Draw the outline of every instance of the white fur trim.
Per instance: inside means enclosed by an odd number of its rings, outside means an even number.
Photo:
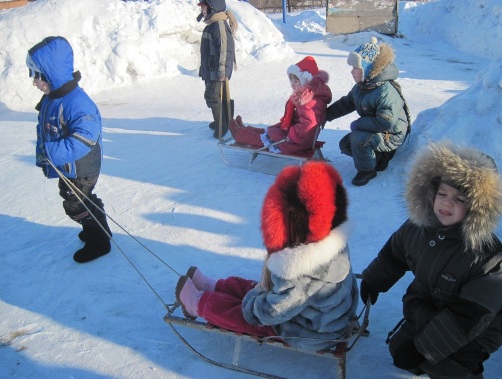
[[[335,259],[340,270],[339,274],[344,278],[350,270],[350,261],[347,246],[351,228],[347,221],[331,231],[329,235],[320,241],[301,245],[290,248],[286,248],[271,255],[267,264],[268,269],[275,275],[285,279],[289,279],[296,278],[302,275],[310,275],[321,266]]]
[[[298,66],[296,65],[292,65],[288,67],[287,74],[292,74],[299,78],[301,85],[303,86],[312,80],[313,77],[311,73],[307,71],[302,72]]]
[[[347,61],[348,65],[362,69],[362,61],[361,63],[362,58],[358,53],[354,52],[350,52],[348,56]]]

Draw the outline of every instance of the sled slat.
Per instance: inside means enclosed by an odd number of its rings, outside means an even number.
[[[333,348],[319,351],[311,351],[299,350],[291,346],[279,337],[259,337],[235,332],[207,323],[172,315],[178,304],[164,317],[164,321],[169,324],[173,324],[214,333],[227,335],[235,338],[235,343],[232,361],[233,367],[238,367],[240,356],[242,340],[250,341],[262,345],[265,343],[275,347],[289,349],[303,354],[307,354],[326,358],[335,359],[337,362],[337,378],[342,379],[346,379],[346,371],[347,353],[354,345],[360,336],[368,336],[369,332],[366,329],[369,322],[369,311],[370,305],[368,301],[365,308],[361,324],[359,321],[360,317],[354,319],[351,330],[345,338],[341,338],[337,344]],[[275,377],[268,374],[262,373],[266,377]]]
[[[284,153],[278,154],[270,152],[267,148],[254,148],[250,146],[239,145],[232,138],[220,141],[218,144],[224,163],[229,166],[263,173],[271,175],[276,175],[285,167],[289,165],[302,165],[311,160],[325,160],[321,148],[324,142],[318,141],[315,148],[302,154],[288,154]]]
[[[310,149],[301,153],[283,153],[277,154],[272,152],[266,147],[259,148],[247,145],[238,144],[232,137],[219,141],[218,144],[224,163],[229,166],[263,173],[271,175],[276,175],[285,167],[291,165],[302,165],[311,160],[325,160],[321,148],[326,142],[317,140],[322,127],[318,126],[316,132],[316,136]],[[277,145],[285,141],[285,139],[274,143],[271,145]]]

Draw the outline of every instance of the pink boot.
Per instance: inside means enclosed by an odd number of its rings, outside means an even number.
[[[200,299],[204,292],[200,291],[196,288],[192,281],[188,276],[184,275],[185,276],[181,276],[177,283],[175,293],[177,301],[181,304],[183,313],[186,318],[195,319],[198,315],[198,307]]]
[[[186,274],[192,281],[195,286],[199,291],[203,291],[214,292],[217,280],[210,278],[206,277],[197,267],[191,266],[188,270]]]

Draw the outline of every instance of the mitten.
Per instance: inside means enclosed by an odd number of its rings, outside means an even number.
[[[396,349],[393,355],[394,365],[399,368],[406,370],[414,369],[415,368],[425,361],[425,357],[417,351],[413,340],[411,339],[405,341],[401,346]]]
[[[370,297],[372,306],[376,303],[379,293],[378,291],[371,287],[371,286],[367,281],[363,279],[360,286],[360,294],[362,301],[363,299],[364,304],[366,304],[368,300],[368,297]]]
[[[357,121],[352,121],[350,125],[350,130],[353,131],[357,130],[358,129],[357,125]]]

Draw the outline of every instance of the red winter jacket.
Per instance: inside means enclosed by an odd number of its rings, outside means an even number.
[[[293,113],[290,127],[287,132],[281,129],[281,122],[271,126],[266,130],[272,140],[276,142],[287,137],[287,141],[278,145],[279,149],[285,153],[292,153],[299,152],[311,149],[315,139],[317,129],[325,120],[327,105],[332,101],[332,94],[330,89],[327,84],[329,77],[328,73],[324,71],[321,71],[307,84],[294,92],[290,98],[295,107]]]

